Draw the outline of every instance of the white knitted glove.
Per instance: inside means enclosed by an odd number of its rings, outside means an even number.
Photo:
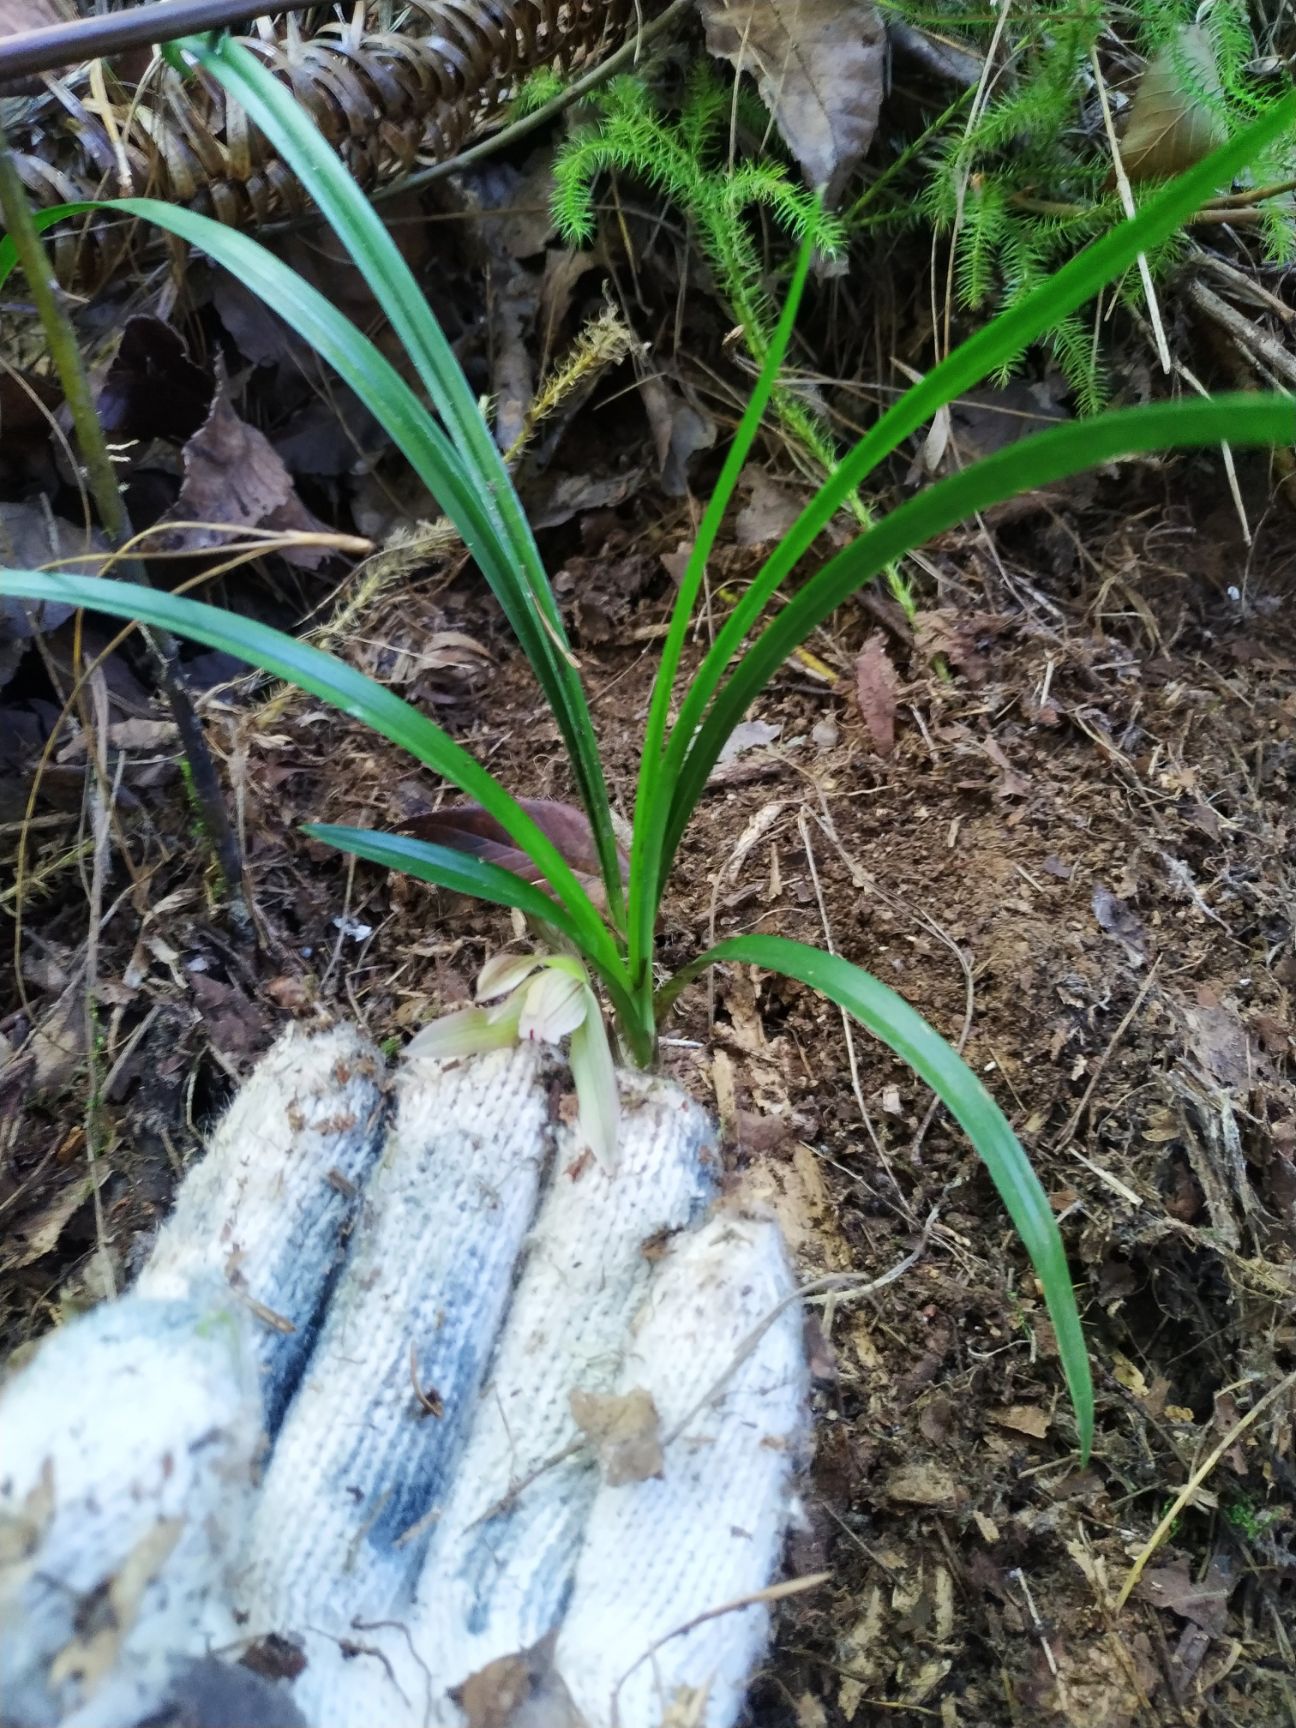
[[[195,1728],[654,1728],[684,1698],[707,1728],[733,1723],[769,1630],[763,1604],[707,1614],[760,1592],[778,1569],[806,1421],[806,1373],[791,1275],[774,1222],[717,1199],[712,1133],[704,1114],[671,1084],[623,1074],[620,1157],[608,1171],[553,1116],[541,1049],[529,1044],[455,1063],[413,1057],[399,1069],[385,1140],[382,1059],[353,1029],[286,1034],[249,1079],[181,1193],[135,1291],[57,1331],[0,1394],[0,1722],[7,1728],[124,1728],[165,1723]]]

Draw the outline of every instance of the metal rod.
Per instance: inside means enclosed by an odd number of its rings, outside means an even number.
[[[305,10],[319,0],[156,0],[121,12],[86,17],[0,37],[0,83],[118,53],[131,48],[162,43],[187,34],[221,29],[259,16]]]

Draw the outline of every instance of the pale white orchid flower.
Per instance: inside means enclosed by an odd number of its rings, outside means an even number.
[[[499,954],[488,960],[477,978],[474,1004],[450,1013],[424,1027],[412,1041],[406,1054],[447,1059],[473,1055],[524,1041],[539,1041],[556,1046],[569,1037],[568,1057],[577,1093],[579,1130],[596,1157],[609,1169],[616,1163],[619,1123],[619,1104],[615,1067],[605,1025],[587,974],[579,960],[565,955]]]

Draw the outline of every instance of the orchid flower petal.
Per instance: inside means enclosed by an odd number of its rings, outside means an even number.
[[[603,1019],[592,991],[587,984],[582,987],[586,1000],[584,1017],[571,1034],[569,1059],[577,1094],[580,1131],[604,1168],[615,1168],[618,1156],[619,1124],[619,1100],[615,1067]]]

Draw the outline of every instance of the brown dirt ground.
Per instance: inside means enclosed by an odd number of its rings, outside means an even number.
[[[1248,557],[1208,457],[1169,472],[1137,466],[1068,502],[949,537],[933,550],[926,627],[950,669],[940,676],[886,603],[847,608],[754,711],[778,735],[738,755],[708,792],[682,855],[661,938],[667,963],[711,935],[760,928],[834,946],[899,989],[964,1051],[1015,1120],[1061,1220],[1092,1345],[1098,1388],[1098,1445],[1084,1469],[1035,1281],[973,1153],[901,1065],[802,987],[732,971],[694,989],[667,1031],[666,1062],[723,1120],[733,1163],[778,1203],[804,1268],[895,1280],[818,1305],[811,1323],[818,1435],[790,1571],[832,1578],[787,1604],[751,1709],[759,1728],[974,1728],[1031,1723],[1296,1724],[1293,1374],[1296,1354],[1296,1096],[1293,1092],[1296,700],[1290,510],[1276,503]],[[250,715],[229,698],[208,705],[238,799],[263,946],[239,941],[215,902],[172,770],[128,751],[130,870],[111,869],[98,965],[102,1225],[118,1278],[138,1259],[204,1119],[290,1013],[350,1012],[386,1039],[458,1000],[506,922],[301,841],[303,818],[401,823],[435,795],[413,772],[308,702]],[[37,1027],[40,1071],[13,1080],[0,1171],[0,1325],[11,1349],[98,1293],[95,1210],[86,1184],[82,1024],[85,900],[56,884],[25,911],[21,979],[0,1004],[0,1029],[15,1048]],[[415,583],[352,644],[357,658],[439,713],[520,794],[564,795],[557,738],[489,608],[464,580]],[[628,792],[668,585],[659,560],[689,534],[684,508],[601,520],[585,562],[567,547],[580,650],[615,785]],[[895,751],[877,754],[852,690],[855,655],[878,629],[899,677]],[[1211,1463],[1125,1607],[1115,1595],[1179,1490]],[[37,867],[67,852],[76,813],[30,837]],[[489,656],[431,650],[448,630],[472,636]],[[752,554],[730,550],[724,578],[740,584]]]

